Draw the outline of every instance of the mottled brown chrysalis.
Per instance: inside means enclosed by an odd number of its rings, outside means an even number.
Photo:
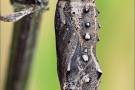
[[[100,78],[102,74],[96,55],[96,44],[99,40],[98,34],[98,30],[100,27],[97,20],[97,16],[99,12],[96,7],[95,2],[95,0],[58,0],[57,7],[56,5],[55,22],[56,44],[57,52],[57,66],[59,79],[61,87],[61,90],[98,90],[98,89],[100,82]]]

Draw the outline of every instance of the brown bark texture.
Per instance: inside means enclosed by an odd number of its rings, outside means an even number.
[[[60,82],[61,90],[98,90],[100,82],[101,82],[100,78],[102,74],[102,70],[100,68],[96,55],[96,44],[99,40],[98,33],[100,26],[97,19],[99,12],[96,7],[95,2],[95,0],[59,0],[56,7],[55,20],[56,43],[57,53],[57,65],[59,80]]]

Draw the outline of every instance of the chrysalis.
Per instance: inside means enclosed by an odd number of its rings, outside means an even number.
[[[95,54],[96,48],[96,43],[97,43],[99,39],[98,34],[99,25],[97,19],[98,11],[95,5],[95,0],[66,0],[59,0],[57,4],[55,16],[55,28],[56,38],[57,58],[57,66],[59,79],[61,87],[61,90],[98,90],[98,89],[100,82],[100,78],[102,74],[102,70],[101,70],[97,59]]]

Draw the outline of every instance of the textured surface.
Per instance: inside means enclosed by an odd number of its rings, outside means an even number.
[[[102,74],[102,72],[99,65],[95,54],[96,48],[96,44],[99,40],[98,34],[98,30],[100,27],[97,20],[97,16],[99,13],[95,5],[95,1],[93,0],[72,0],[70,1],[58,1],[56,11],[55,20],[56,40],[57,52],[58,66],[58,70],[59,78],[62,90],[88,90],[98,90],[98,89],[100,82],[100,77]]]
[[[46,6],[48,5],[48,1],[50,0],[40,0],[42,1],[38,0],[35,0],[36,3],[35,4],[32,0],[30,1],[34,3],[29,3],[29,1],[26,2],[25,0],[17,1],[19,0],[12,0],[14,1],[11,0],[12,3],[15,3],[14,7],[15,5],[17,7],[18,5],[18,10],[20,6],[20,10],[17,12],[12,13],[4,15],[5,16],[0,16],[0,20],[2,21],[9,22],[15,22],[21,19],[25,16],[40,10],[42,9],[47,10]],[[24,9],[27,7],[29,9]],[[26,5],[23,5],[24,4]]]
[[[101,80],[102,81],[100,85],[99,90],[134,90],[134,71],[133,73],[134,67],[134,14],[134,0],[125,1],[121,0],[111,0],[113,1],[107,0],[96,0],[96,6],[101,13],[98,16],[98,20],[102,27],[101,28],[98,32],[99,37],[101,38],[100,42],[97,43],[96,48],[96,54],[103,73]],[[50,10],[44,14],[41,25],[40,32],[38,40],[37,48],[36,52],[34,56],[34,63],[32,69],[33,69],[30,78],[31,79],[30,84],[27,85],[32,88],[28,89],[29,90],[60,90],[59,87],[57,78],[56,67],[56,60],[55,47],[54,26],[53,28],[54,20],[54,14],[57,0],[52,0],[49,4]],[[5,67],[7,66],[6,62],[7,62],[9,46],[10,44],[10,40],[12,32],[12,26],[11,28],[12,23],[8,23],[2,22],[0,20],[1,24],[1,84],[4,84],[4,78],[6,75],[4,72],[6,71]],[[9,5],[9,0],[2,0],[1,3],[1,15],[4,15],[8,13],[12,12],[11,5]]]
[[[2,16],[0,16],[0,20],[7,22],[15,22],[21,19],[25,16],[30,14],[34,12],[42,9],[46,7],[44,6],[34,6],[36,7],[32,7],[26,10],[12,13]]]

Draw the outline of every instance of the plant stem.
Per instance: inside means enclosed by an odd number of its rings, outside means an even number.
[[[9,65],[7,75],[7,80],[5,86],[5,90],[25,90],[26,84],[27,83],[30,70],[31,65],[33,58],[34,53],[36,44],[37,42],[38,35],[41,21],[42,13],[43,15],[43,10],[41,10],[37,12],[26,16],[19,21],[14,23],[14,26],[13,35],[11,48],[9,61]]]

